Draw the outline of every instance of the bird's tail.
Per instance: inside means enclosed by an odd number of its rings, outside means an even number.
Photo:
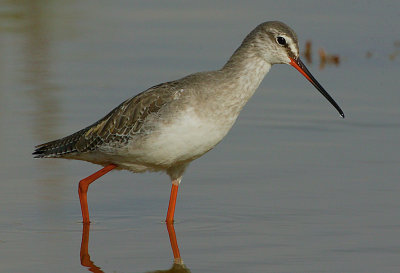
[[[35,158],[45,158],[64,157],[64,156],[78,151],[76,145],[82,136],[87,130],[87,128],[79,131],[73,134],[60,139],[59,139],[42,144],[36,146],[33,154]]]

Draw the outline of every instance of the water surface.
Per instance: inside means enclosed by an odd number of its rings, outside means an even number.
[[[335,111],[302,76],[289,66],[275,65],[243,111],[231,132],[214,150],[192,163],[185,174],[178,197],[175,229],[181,255],[186,266],[192,272],[397,272],[400,267],[400,157],[400,111],[399,72],[400,65],[398,25],[400,5],[398,1],[362,2],[335,1],[328,3],[317,1],[245,1],[187,3],[182,1],[155,2],[111,1],[4,1],[0,9],[0,172],[1,178],[0,221],[0,272],[87,272],[90,268],[81,265],[82,225],[77,191],[78,181],[100,168],[89,163],[60,160],[34,160],[31,155],[34,145],[75,132],[100,118],[122,101],[158,83],[179,78],[189,73],[221,67],[246,34],[260,22],[279,19],[293,27],[298,34],[302,49],[307,39],[313,42],[313,62],[308,68],[345,111],[346,119],[342,120]],[[134,174],[124,171],[109,173],[90,187],[89,203],[92,222],[88,253],[95,266],[90,269],[106,272],[148,272],[171,269],[173,260],[167,228],[163,222],[169,197],[170,184],[165,174]],[[318,48],[340,56],[340,66],[328,65],[319,70]]]

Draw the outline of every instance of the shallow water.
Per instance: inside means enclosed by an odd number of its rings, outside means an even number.
[[[398,25],[400,5],[397,0],[350,4],[346,1],[293,3],[289,1],[216,2],[207,0],[197,4],[178,1],[159,2],[103,1],[4,1],[0,8],[0,169],[1,178],[0,221],[0,272],[122,272],[148,272],[171,269],[173,258],[167,229],[164,222],[171,184],[165,174],[134,174],[127,172],[111,172],[90,187],[89,202],[92,224],[89,231],[83,232],[76,182],[100,168],[89,163],[60,160],[36,160],[31,155],[34,145],[77,131],[103,116],[122,101],[157,83],[178,78],[190,73],[220,67],[252,28],[263,21],[279,19],[296,29],[302,49],[307,39],[313,42],[313,63],[308,65],[314,75],[345,111],[346,119],[342,120],[335,111],[300,74],[288,66],[275,65],[243,111],[232,131],[214,150],[192,163],[185,174],[178,196],[175,229],[180,252],[187,269],[193,272],[398,272],[400,267],[400,155],[399,71],[400,65]],[[340,56],[340,64],[319,68],[318,47]],[[93,264],[80,265],[81,241],[90,234],[88,253]],[[186,272],[176,267],[169,272]]]

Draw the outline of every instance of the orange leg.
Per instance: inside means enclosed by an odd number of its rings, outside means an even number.
[[[175,208],[177,197],[179,182],[179,180],[174,180],[172,181],[172,185],[169,203],[166,220],[166,223],[170,223],[170,224],[174,222],[174,216]]]
[[[78,190],[80,201],[82,213],[83,223],[90,223],[87,199],[87,193],[89,185],[93,182],[100,177],[104,175],[113,169],[117,167],[116,165],[112,164],[110,164],[93,174],[83,179],[79,182],[79,186]]]

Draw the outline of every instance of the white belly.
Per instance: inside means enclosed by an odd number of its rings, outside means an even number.
[[[134,143],[128,145],[129,153],[135,161],[156,165],[169,166],[177,162],[190,161],[199,157],[211,149],[222,140],[234,123],[234,120],[226,122],[222,125],[213,120],[203,119],[196,115],[192,109],[188,109],[184,114],[181,114],[171,122],[165,123],[158,127],[157,131],[151,133],[147,139],[138,147]]]

